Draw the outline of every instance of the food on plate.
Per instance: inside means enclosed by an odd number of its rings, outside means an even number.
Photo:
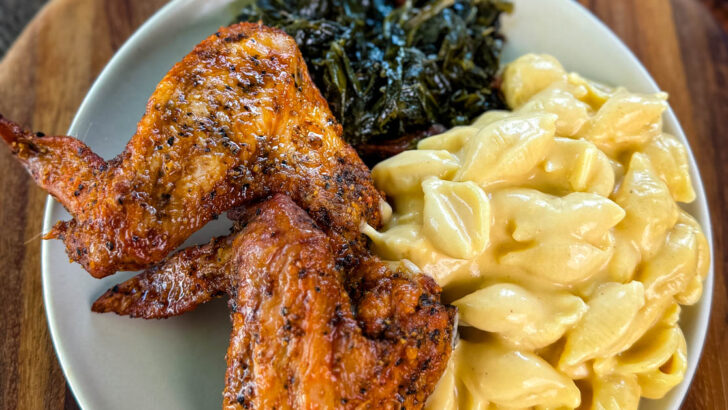
[[[243,8],[237,19],[244,21],[261,21],[267,25],[281,28],[296,39],[314,81],[328,102],[335,116],[343,124],[345,140],[354,145],[366,161],[375,162],[405,149],[412,148],[420,137],[448,127],[469,123],[485,110],[505,108],[495,85],[502,43],[499,18],[502,13],[511,11],[512,3],[504,0],[419,0],[415,1],[301,0],[258,0]]]
[[[387,194],[394,212],[381,231],[365,228],[377,254],[388,260],[410,260],[443,286],[443,298],[459,308],[459,340],[447,369],[428,405],[431,409],[466,408],[637,408],[640,397],[661,398],[683,379],[686,369],[686,343],[678,322],[681,306],[698,302],[710,263],[709,246],[698,222],[676,203],[694,200],[686,148],[674,137],[662,131],[662,114],[667,107],[666,93],[640,94],[603,85],[566,71],[556,59],[547,55],[527,54],[504,67],[501,90],[512,111],[495,110],[484,113],[472,123],[419,141],[417,150],[404,152],[378,164],[371,172],[377,186]]]
[[[69,258],[79,263],[95,277],[102,277],[118,271],[144,268],[162,259],[194,232],[223,212],[277,192],[288,194],[299,204],[331,235],[340,237],[342,245],[358,247],[366,246],[358,230],[362,220],[375,226],[379,224],[380,194],[373,186],[368,170],[351,147],[340,138],[342,130],[309,76],[306,66],[292,38],[279,30],[252,23],[242,23],[221,30],[201,43],[164,77],[149,100],[146,111],[124,152],[107,163],[80,141],[71,137],[31,134],[10,121],[0,118],[0,134],[40,186],[49,191],[74,217],[71,221],[59,222],[46,237],[64,239]]]
[[[107,163],[75,138],[35,135],[0,117],[0,133],[34,178],[74,215],[74,220],[57,224],[50,236],[65,239],[69,255],[97,277],[158,263],[138,276],[110,290],[94,303],[92,310],[152,318],[168,317],[188,311],[218,295],[229,295],[232,324],[223,408],[325,407],[330,408],[421,408],[442,374],[451,354],[455,309],[440,302],[440,287],[429,277],[407,269],[409,265],[390,267],[368,251],[361,224],[379,224],[388,210],[367,169],[352,148],[340,138],[341,129],[312,81],[293,39],[280,30],[253,23],[242,23],[223,29],[201,43],[166,75],[155,91],[135,134],[121,155]],[[232,235],[164,257],[193,232],[225,210],[235,222]]]
[[[709,245],[697,221],[677,204],[695,200],[685,146],[661,129],[667,94],[639,94],[603,85],[566,71],[552,56],[528,54],[509,64],[496,81],[500,51],[499,16],[512,6],[502,0],[422,0],[403,3],[291,0],[258,0],[241,11],[238,22],[203,41],[161,80],[125,152],[107,162],[75,138],[30,133],[0,115],[0,134],[35,180],[72,212],[73,220],[58,223],[46,237],[64,239],[68,255],[96,278],[131,269],[148,269],[105,292],[91,310],[152,319],[180,315],[216,297],[228,295],[232,322],[223,408],[609,408],[636,409],[642,397],[661,398],[683,379],[687,366],[687,346],[679,324],[680,307],[698,302],[710,263]],[[232,234],[170,254],[190,235],[225,211],[233,222]],[[398,152],[369,171],[345,139],[373,162]],[[441,301],[450,301],[459,311],[460,325],[455,334],[455,308]]]
[[[234,265],[232,261],[233,253],[232,248],[234,235],[224,237],[214,238],[207,244],[188,247],[170,256],[128,280],[111,288],[92,305],[92,310],[99,313],[112,312],[132,317],[153,318],[159,319],[179,315],[213,299],[225,295],[233,285],[231,281]]]
[[[215,268],[225,265],[225,285],[220,290],[229,294],[233,326],[227,357],[227,369],[223,408],[421,408],[443,372],[450,354],[455,310],[439,303],[439,288],[430,277],[401,268],[393,270],[373,256],[367,255],[354,268],[344,269],[335,256],[333,242],[306,213],[284,195],[278,195],[245,212],[243,229],[229,238],[215,241],[223,262],[211,258],[197,259],[198,269]],[[158,297],[150,281],[134,283],[135,293],[124,294],[138,309],[130,311],[113,290],[103,296],[94,304],[95,309],[125,314],[142,311],[138,307],[145,304],[160,312],[156,317],[168,316],[170,311],[161,311],[154,306],[164,299]],[[179,258],[173,257],[169,265],[180,267]]]

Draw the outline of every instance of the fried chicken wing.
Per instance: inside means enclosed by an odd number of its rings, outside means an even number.
[[[120,155],[106,162],[74,137],[33,135],[0,115],[0,134],[37,183],[60,201],[73,216],[73,220],[58,223],[47,238],[63,238],[70,259],[78,262],[95,277],[102,277],[120,270],[136,270],[158,262],[200,227],[223,212],[275,193],[287,193],[323,227],[328,235],[338,238],[337,253],[365,244],[358,227],[363,220],[376,227],[380,224],[379,202],[382,197],[374,187],[368,171],[353,149],[340,138],[342,131],[313,82],[294,40],[282,31],[257,24],[243,23],[222,29],[204,41],[166,74],[152,95],[136,132]]]
[[[247,223],[241,232],[228,238],[215,240],[206,246],[179,252],[153,273],[167,271],[183,265],[180,261],[198,251],[207,256],[198,259],[200,268],[204,263],[222,267],[231,280],[226,285],[231,297],[230,303],[233,326],[227,357],[226,387],[223,396],[223,409],[259,408],[421,408],[444,370],[451,351],[454,311],[439,302],[439,287],[428,277],[393,271],[375,257],[366,255],[355,267],[347,267],[337,262],[332,241],[304,211],[283,195],[278,195],[246,213]],[[121,314],[161,311],[143,309],[144,304],[154,305],[157,301],[133,297],[133,293],[109,291],[93,305],[96,311],[114,311]],[[136,281],[126,281],[139,294],[154,289],[153,281]],[[220,250],[229,260],[208,257]]]
[[[187,248],[176,253],[150,268],[126,281],[110,289],[92,305],[92,310],[99,313],[112,312],[133,317],[141,317],[146,319],[171,317],[192,310],[201,304],[230,292],[232,273],[232,236],[213,239],[209,244]]]

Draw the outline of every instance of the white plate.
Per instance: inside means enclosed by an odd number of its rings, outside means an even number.
[[[77,264],[69,264],[62,241],[45,241],[42,245],[42,269],[45,303],[50,330],[61,365],[79,404],[86,409],[186,409],[219,408],[224,381],[225,355],[230,328],[225,301],[219,300],[182,316],[162,321],[148,321],[89,312],[92,302],[107,288],[130,277],[131,273],[122,273],[100,280],[94,279]],[[111,60],[87,95],[68,133],[82,140],[107,160],[122,151],[144,110],[147,99],[165,73],[200,41],[233,19],[232,0],[175,0],[163,8],[139,29]],[[504,30],[508,38],[504,62],[527,52],[546,52],[555,56],[568,68],[605,83],[623,85],[634,91],[655,92],[657,86],[636,58],[606,27],[575,2],[564,0],[516,0],[516,12],[504,20]],[[685,381],[661,401],[643,400],[642,409],[678,409],[697,365],[707,328],[713,284],[711,267],[703,298],[696,306],[684,309],[681,319],[689,350],[689,366]],[[712,247],[711,228],[704,190],[691,153],[691,169],[698,199],[687,208],[700,222]],[[57,202],[48,198],[43,231],[48,231],[55,222],[70,217]],[[225,221],[218,221],[193,236],[187,243],[203,243],[213,234],[226,234]],[[687,142],[673,113],[665,114],[665,129]]]

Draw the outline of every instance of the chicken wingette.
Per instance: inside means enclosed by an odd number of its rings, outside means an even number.
[[[441,375],[451,352],[454,310],[439,303],[440,289],[430,277],[391,270],[375,257],[367,255],[355,266],[347,268],[337,263],[332,242],[306,213],[285,196],[278,195],[247,212],[245,227],[239,233],[174,255],[157,272],[183,271],[194,277],[194,272],[220,270],[213,283],[227,283],[217,291],[229,292],[233,328],[227,356],[228,365],[223,402],[224,409],[315,408],[380,409],[421,408]],[[121,286],[126,292],[110,290],[94,304],[94,310],[164,318],[172,313],[168,310],[154,308],[162,299],[151,281],[136,282],[132,279]],[[193,255],[197,265],[191,270],[182,261]],[[203,284],[208,275],[197,276]],[[144,311],[143,305],[153,306],[151,310]]]
[[[107,162],[74,137],[37,135],[0,116],[0,134],[37,183],[62,203],[74,219],[58,223],[46,237],[63,239],[70,259],[76,261],[97,278],[122,270],[138,270],[161,260],[199,228],[222,213],[275,193],[286,193],[318,222],[328,235],[338,239],[336,252],[351,256],[350,248],[365,246],[359,228],[363,220],[374,226],[380,225],[380,194],[374,187],[368,171],[353,149],[340,138],[342,131],[308,73],[307,68],[294,40],[282,31],[257,24],[243,23],[224,28],[205,40],[167,73],[151,96],[137,130],[121,154]]]
[[[133,317],[141,317],[147,319],[158,319],[179,315],[213,299],[231,293],[233,284],[232,243],[234,235],[226,237],[215,238],[208,244],[189,247],[176,253],[126,281],[111,288],[92,305],[92,310],[99,313],[112,312]]]

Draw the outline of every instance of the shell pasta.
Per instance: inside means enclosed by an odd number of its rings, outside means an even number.
[[[687,366],[687,347],[679,323],[680,306],[698,302],[710,263],[710,248],[698,222],[677,204],[694,201],[686,149],[676,138],[662,131],[662,114],[667,108],[667,94],[639,94],[605,86],[568,72],[552,56],[528,54],[505,66],[501,88],[512,111],[487,111],[468,126],[460,126],[420,141],[417,147],[380,163],[371,171],[377,186],[386,193],[394,211],[381,232],[365,226],[375,252],[388,260],[411,262],[443,286],[443,296],[459,310],[459,340],[447,369],[427,405],[433,409],[567,408],[636,409],[641,397],[660,398],[684,379]]]

